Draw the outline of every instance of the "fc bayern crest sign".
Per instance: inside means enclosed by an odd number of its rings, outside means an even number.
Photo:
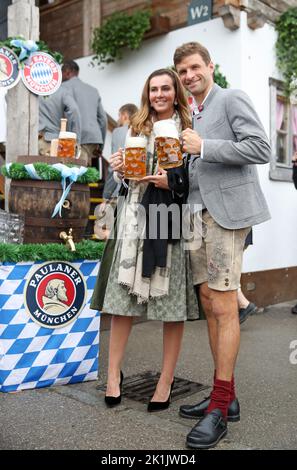
[[[0,87],[4,87],[8,89],[14,87],[18,83],[21,76],[19,66],[19,61],[17,56],[12,50],[8,48],[3,46],[4,47],[0,47]]]
[[[39,95],[50,95],[57,91],[61,84],[62,78],[62,73],[60,65],[48,54],[43,52],[33,52],[25,63],[25,65],[22,71],[22,80],[26,87],[33,93]]]
[[[48,262],[41,265],[31,275],[28,280],[24,291],[26,308],[33,321],[47,328],[56,328],[63,327],[72,322],[79,315],[85,304],[87,291],[83,276],[78,269],[71,264],[57,261],[58,262]]]

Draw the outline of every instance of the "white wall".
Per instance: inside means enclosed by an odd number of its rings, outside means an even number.
[[[254,247],[250,247],[246,252],[244,258],[244,272],[278,268],[297,265],[297,253],[295,240],[297,231],[297,219],[296,215],[297,195],[293,183],[273,181],[269,179],[269,165],[258,166],[262,189],[267,199],[272,216],[271,220],[254,228]],[[275,46],[276,34],[272,26],[267,25],[255,31],[248,28],[246,21],[246,14],[242,12],[241,25],[241,58],[242,80],[241,88],[249,94],[255,106],[268,135],[270,135],[270,124],[269,77],[280,78],[275,61]]]
[[[216,62],[221,64],[222,71],[232,80],[232,86],[240,86],[240,68],[236,66],[240,60],[240,51],[233,45],[241,39],[238,31],[232,33],[224,27],[221,19],[215,19],[202,24],[180,29],[154,39],[145,41],[139,51],[131,52],[127,51],[123,60],[106,66],[103,70],[90,66],[91,56],[77,60],[81,68],[80,77],[87,82],[97,87],[102,97],[104,108],[116,120],[119,107],[125,103],[132,102],[139,106],[141,93],[145,80],[150,73],[156,69],[173,65],[173,54],[177,46],[192,40],[199,41],[209,48]],[[226,60],[226,53],[231,57],[235,60]]]
[[[199,41],[209,49],[214,62],[220,64],[221,71],[226,75],[231,87],[240,88],[247,92],[251,98],[269,136],[269,77],[279,78],[275,64],[274,47],[276,35],[272,26],[267,25],[255,31],[250,30],[246,23],[246,15],[243,11],[241,15],[241,28],[233,32],[225,28],[220,18],[174,31],[166,35],[146,41],[138,52],[126,52],[124,60],[106,66],[103,70],[89,65],[91,57],[77,60],[81,68],[80,77],[87,82],[98,88],[106,110],[115,120],[120,106],[129,101],[139,105],[142,88],[146,78],[153,70],[171,65],[175,48],[183,43],[191,41]],[[297,265],[297,253],[295,240],[297,231],[297,221],[296,212],[297,194],[292,183],[273,182],[269,178],[269,165],[259,166],[260,181],[272,214],[272,220],[254,228],[254,246],[249,248],[244,256],[243,272],[267,270]],[[109,152],[108,145],[105,146],[105,153]]]

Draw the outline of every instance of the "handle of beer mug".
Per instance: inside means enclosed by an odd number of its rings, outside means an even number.
[[[119,173],[119,172],[118,168],[123,166],[124,164],[125,166],[124,159],[120,163],[117,161],[119,152],[121,155],[121,157],[124,157],[124,153],[123,148],[119,148],[115,153],[110,156],[109,163],[111,167],[111,169],[115,174]]]
[[[121,178],[122,185],[123,185],[125,189],[128,189],[129,186],[127,184],[124,178],[125,178],[125,168],[124,169],[124,173],[122,177]],[[126,155],[125,148],[121,148],[122,156],[123,156],[123,160],[124,168],[125,166],[125,157]]]
[[[79,159],[81,154],[81,146],[80,144],[76,144],[75,147],[75,159]]]
[[[120,147],[122,148],[118,149],[121,151],[123,159],[124,170],[124,174],[125,174],[125,170],[126,156],[125,148]]]
[[[125,175],[126,163],[126,149],[121,147],[121,149],[123,160],[124,169],[124,173]]]

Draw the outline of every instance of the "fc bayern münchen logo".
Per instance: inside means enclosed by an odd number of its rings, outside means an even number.
[[[3,46],[4,47],[0,47],[0,87],[4,87],[8,89],[14,87],[18,82],[20,78],[19,60],[17,56],[12,50],[8,48]]]
[[[25,289],[25,303],[27,310],[34,322],[42,326],[49,328],[58,328],[63,327],[72,322],[78,316],[85,304],[86,296],[86,287],[84,279],[80,271],[71,264],[57,261],[44,263],[35,270],[28,280]]]
[[[25,65],[22,71],[22,78],[23,82],[28,89],[35,94],[40,95],[44,95],[46,96],[52,94],[57,91],[61,84],[62,78],[62,73],[60,65],[48,54],[43,52],[33,52],[25,63]]]

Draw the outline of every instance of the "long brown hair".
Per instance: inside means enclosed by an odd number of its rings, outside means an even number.
[[[150,75],[146,81],[143,89],[140,109],[133,117],[131,124],[132,130],[132,134],[137,135],[141,133],[148,136],[152,131],[153,125],[152,118],[154,115],[154,111],[150,105],[149,96],[150,82],[152,78],[163,75],[167,75],[171,78],[175,91],[175,100],[177,101],[176,110],[181,120],[181,126],[183,130],[191,127],[191,117],[186,95],[177,73],[170,69],[159,69],[150,74]]]

